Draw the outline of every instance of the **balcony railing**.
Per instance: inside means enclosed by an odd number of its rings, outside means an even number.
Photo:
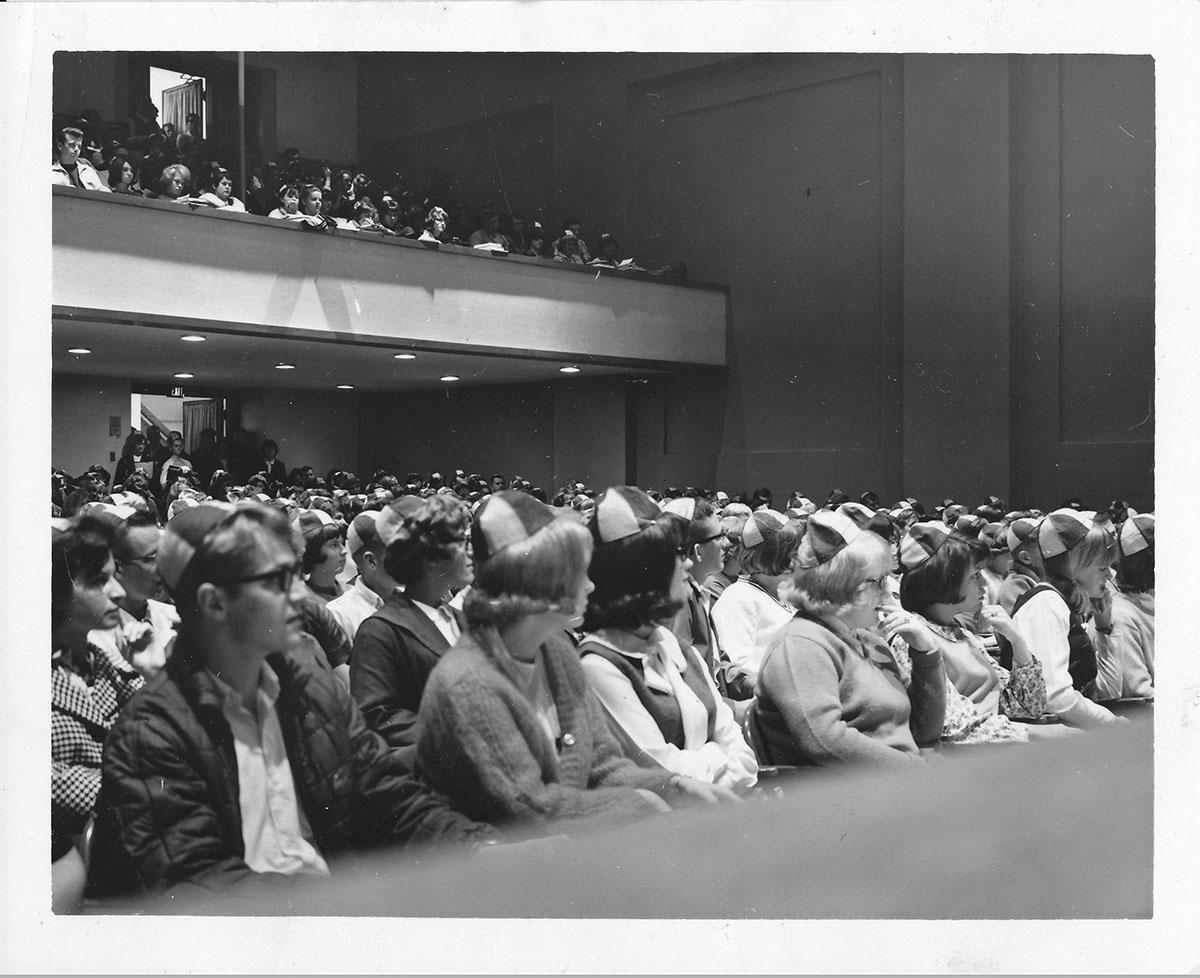
[[[104,321],[213,326],[265,334],[304,330],[419,348],[537,358],[586,358],[595,363],[655,369],[725,365],[727,293],[726,287],[633,277],[627,274],[452,246],[431,247],[419,242],[345,230],[314,233],[295,223],[166,202],[53,187],[53,299],[55,313]]]

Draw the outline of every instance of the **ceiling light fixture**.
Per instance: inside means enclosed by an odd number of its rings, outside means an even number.
[[[452,382],[457,381],[461,378],[455,375],[448,375],[441,376],[440,380],[444,382]]]
[[[284,370],[288,370],[295,369],[295,364],[281,362],[275,365],[275,369]]]
[[[558,369],[563,373],[571,374],[580,373],[580,368],[576,366],[565,366]]]
[[[181,341],[188,342],[202,342],[206,341],[206,337],[194,334],[180,336]]]
[[[93,351],[89,348],[81,347],[74,347],[76,348],[71,348],[66,352],[73,354],[82,355],[89,354]]]
[[[173,375],[176,379],[191,379],[195,376],[193,373],[185,372],[180,372]]]
[[[394,359],[401,360],[411,360],[416,359],[416,355],[411,353],[398,353],[393,356]]]
[[[354,389],[354,385],[348,384],[338,384],[336,389],[343,390],[350,390]]]

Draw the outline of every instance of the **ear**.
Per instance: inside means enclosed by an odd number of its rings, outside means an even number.
[[[206,582],[198,587],[196,595],[196,607],[201,613],[214,620],[220,620],[225,617],[228,607],[228,594],[226,590],[218,585]]]

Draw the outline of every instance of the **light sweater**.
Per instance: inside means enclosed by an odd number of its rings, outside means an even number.
[[[1096,650],[1097,660],[1096,699],[1103,700],[1124,697],[1154,697],[1154,654],[1155,606],[1154,591],[1140,593],[1116,593],[1113,599],[1111,636],[1097,632],[1093,623],[1088,626]]]

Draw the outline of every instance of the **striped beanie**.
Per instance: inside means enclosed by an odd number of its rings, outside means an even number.
[[[558,517],[555,510],[527,493],[516,490],[503,490],[489,496],[477,509],[472,520],[471,537],[475,560],[482,563],[504,550],[525,541]]]
[[[743,546],[749,549],[756,547],[775,536],[783,529],[787,522],[786,516],[778,512],[770,509],[761,509],[752,513],[743,528],[741,537]]]
[[[1043,558],[1055,557],[1067,552],[1085,538],[1094,525],[1096,514],[1091,511],[1082,511],[1071,508],[1060,508],[1046,515],[1038,524],[1037,537],[1039,547]]]
[[[376,523],[376,531],[385,546],[389,545],[396,537],[407,520],[415,514],[423,504],[423,499],[416,495],[409,494],[399,496],[382,509]]]
[[[337,526],[336,522],[328,512],[320,509],[297,510],[296,522],[306,542],[312,539],[326,526]]]
[[[593,533],[601,543],[608,543],[631,536],[656,523],[663,511],[644,490],[633,486],[617,486],[604,490],[597,499],[590,521]]]
[[[1018,517],[1009,524],[1005,532],[1005,540],[1010,552],[1015,552],[1023,544],[1032,538],[1036,538],[1036,534],[1039,520],[1031,517]]]
[[[1122,525],[1118,538],[1118,546],[1122,558],[1148,549],[1154,546],[1154,538],[1155,516],[1151,514],[1138,514],[1127,519]]]
[[[811,569],[829,561],[861,534],[862,530],[855,520],[845,513],[823,509],[811,514],[808,519],[807,528],[796,557],[796,566],[800,569]]]
[[[977,539],[988,524],[984,517],[974,514],[964,513],[955,520],[953,527],[956,531],[964,536]]]
[[[360,513],[351,521],[347,534],[347,549],[351,556],[365,548],[369,548],[380,538],[376,528],[382,513],[378,510],[367,510]]]
[[[916,522],[906,530],[899,547],[900,566],[906,571],[911,571],[922,564],[939,551],[951,534],[946,524],[938,521]]]
[[[663,504],[661,508],[663,512],[675,514],[680,516],[690,521],[694,519],[696,505],[696,501],[695,497],[689,496],[682,496],[668,501]]]
[[[167,522],[159,543],[156,566],[160,576],[170,590],[175,591],[184,576],[194,556],[214,529],[239,510],[234,504],[212,500],[207,500],[178,513]]]

